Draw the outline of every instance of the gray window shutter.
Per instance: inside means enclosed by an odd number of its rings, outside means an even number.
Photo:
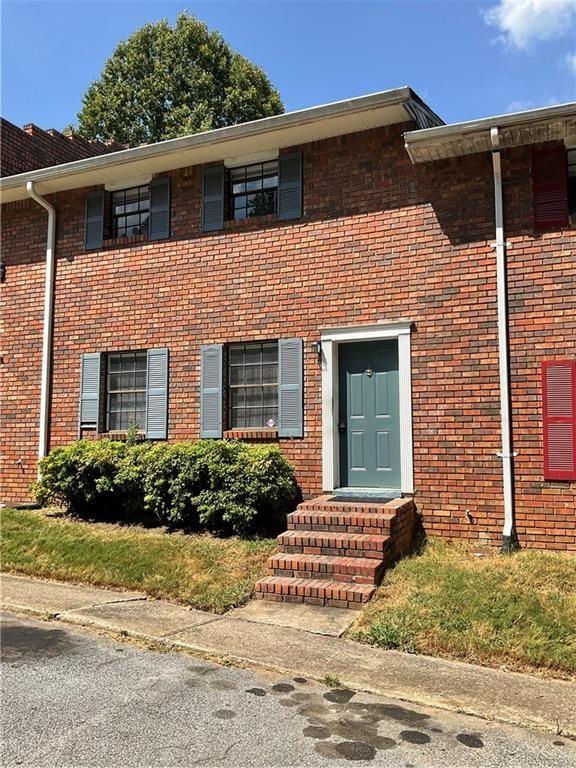
[[[201,397],[200,409],[201,425],[200,434],[201,438],[222,438],[223,432],[222,424],[223,384],[223,345],[219,344],[201,346]]]
[[[295,338],[280,339],[278,343],[279,363],[279,376],[278,399],[279,406],[278,433],[280,437],[303,437],[303,339]]]
[[[100,353],[88,353],[82,355],[81,362],[81,371],[80,404],[79,424],[80,428],[99,429],[100,401],[101,361],[102,357]]]
[[[152,179],[150,186],[150,205],[149,236],[150,240],[164,239],[170,237],[170,178],[166,177]]]
[[[223,166],[213,167],[204,168],[203,173],[202,198],[202,231],[205,232],[215,231],[223,229],[224,223],[224,184],[225,170]]]
[[[85,209],[85,249],[96,249],[101,248],[103,240],[104,220],[104,209],[105,193],[102,189],[98,191],[90,192],[86,194]]]
[[[168,385],[168,348],[159,349],[148,349],[147,354],[147,376],[146,399],[146,438],[153,439],[167,439]]]
[[[278,214],[278,220],[287,220],[301,218],[302,214],[302,156],[300,151],[279,156]]]

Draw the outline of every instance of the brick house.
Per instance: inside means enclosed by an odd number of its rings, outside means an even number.
[[[105,154],[125,148],[115,142],[87,141],[73,134],[64,134],[53,129],[44,130],[33,124],[27,124],[22,129],[3,118],[0,118],[0,176],[3,177],[99,155]]]
[[[522,546],[576,551],[576,105],[565,105],[448,126],[407,87],[173,140],[19,173],[2,179],[2,383],[0,499],[7,504],[27,500],[39,454],[79,437],[122,432],[135,421],[150,439],[236,438],[276,442],[295,467],[305,498],[326,492],[353,498],[413,498],[428,533],[499,545],[516,535]]]

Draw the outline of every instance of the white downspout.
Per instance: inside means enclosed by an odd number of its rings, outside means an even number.
[[[42,352],[40,414],[38,453],[39,460],[47,455],[49,442],[50,387],[51,379],[54,298],[55,250],[56,218],[56,210],[46,200],[36,193],[33,181],[27,181],[26,186],[27,194],[48,212],[45,280]]]
[[[506,270],[506,246],[504,230],[501,160],[499,132],[497,127],[491,127],[491,135],[495,206],[495,219],[497,279],[498,342],[499,354],[500,409],[501,417],[501,450],[497,455],[502,459],[503,477],[504,519],[502,551],[508,552],[515,544],[513,482],[513,459],[516,454],[512,453],[511,438],[510,397],[508,339],[507,283]]]

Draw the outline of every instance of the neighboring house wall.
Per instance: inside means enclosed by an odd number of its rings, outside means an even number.
[[[492,166],[488,153],[414,167],[404,151],[402,132],[411,128],[409,123],[304,145],[304,218],[285,223],[269,218],[228,223],[224,232],[201,234],[201,166],[172,172],[172,240],[105,247],[99,252],[86,252],[83,246],[85,189],[50,197],[58,212],[57,269],[51,445],[63,445],[77,437],[81,353],[168,347],[170,351],[168,438],[172,440],[196,439],[199,434],[200,345],[293,337],[305,339],[305,437],[280,439],[280,447],[295,465],[305,495],[322,491],[321,370],[312,342],[320,339],[320,328],[366,324],[402,318],[413,319],[412,350],[415,498],[427,532],[500,544],[503,518],[500,434]],[[540,361],[576,355],[574,229],[543,234],[533,231],[529,147],[503,152],[509,269],[513,416],[516,458],[516,511],[518,531],[522,545],[576,550],[576,484],[542,481],[542,418],[540,396]],[[5,332],[2,347],[2,500],[22,500],[34,478],[38,427],[45,213],[31,202],[9,204],[4,211],[4,257],[9,269],[3,291]]]
[[[88,141],[72,135],[65,135],[53,129],[44,130],[33,124],[28,124],[22,129],[0,117],[0,176],[4,177],[42,168],[109,153],[123,148],[114,142],[106,143],[98,141]]]

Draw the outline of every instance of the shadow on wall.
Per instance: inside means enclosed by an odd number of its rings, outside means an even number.
[[[279,228],[283,230],[304,223],[335,220],[343,217],[408,209],[418,230],[409,246],[411,254],[428,248],[439,234],[438,227],[453,247],[489,241],[494,239],[494,207],[491,153],[482,153],[458,158],[413,165],[404,148],[403,132],[414,127],[408,123],[338,137],[303,146],[305,177],[305,217],[292,223],[256,220],[239,222],[240,228],[228,230],[230,235]],[[532,211],[530,165],[530,146],[505,150],[503,159],[506,227],[510,236],[539,237],[532,227]],[[45,215],[32,200],[7,204],[6,211],[14,214],[4,217],[4,239],[6,243],[18,241],[20,248],[6,249],[5,262],[23,264],[43,261],[45,256]],[[203,238],[222,237],[222,231],[206,234],[200,231],[201,187],[201,165],[172,172],[172,240]],[[56,207],[58,215],[58,251],[63,240],[68,258],[73,251],[83,252],[85,190],[72,190],[46,198]],[[406,221],[390,220],[390,234],[406,226]],[[21,234],[27,232],[26,251],[21,250]],[[125,247],[138,247],[138,243],[126,243]],[[430,269],[434,270],[434,259],[430,259]]]

